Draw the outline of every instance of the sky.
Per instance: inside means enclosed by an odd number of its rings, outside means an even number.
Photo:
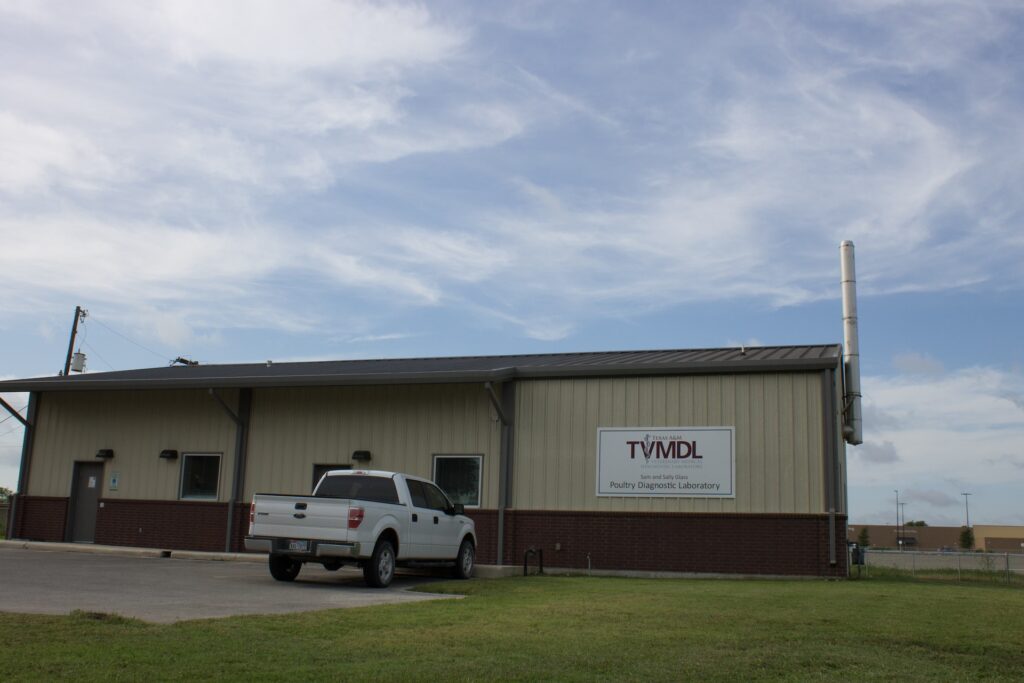
[[[1024,524],[1024,192],[1024,6],[1014,0],[846,0],[842,2],[429,2],[268,1],[0,2],[0,379],[53,375],[62,368],[75,305],[90,311],[78,338],[90,372],[163,366],[179,355],[208,363],[836,343],[842,342],[838,243],[856,243],[864,404],[864,445],[847,449],[851,523],[893,523],[897,488],[908,520],[957,525],[964,522],[963,492],[970,492],[971,522]],[[19,423],[0,412],[0,486],[15,488],[22,436]],[[6,400],[21,409],[28,397],[9,393]]]

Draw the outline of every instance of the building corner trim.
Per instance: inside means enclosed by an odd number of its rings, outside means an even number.
[[[37,422],[40,397],[39,392],[30,392],[26,418],[22,421],[24,425],[24,432],[18,482],[16,494],[12,499],[9,517],[10,527],[8,531],[10,538],[17,539],[21,537],[21,528],[22,522],[19,508],[22,497],[27,496],[35,432]]]
[[[252,390],[248,388],[239,389],[238,400],[238,414],[234,413],[218,395],[211,390],[211,395],[218,400],[236,424],[236,432],[231,493],[227,508],[227,522],[225,536],[225,547],[224,551],[229,553],[233,551],[232,544],[234,534],[235,518],[235,510],[244,477],[248,435],[251,412],[251,406]]]

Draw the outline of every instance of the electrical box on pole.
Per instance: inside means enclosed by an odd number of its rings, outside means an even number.
[[[83,322],[88,314],[87,310],[83,309],[79,306],[76,306],[64,369],[62,375],[67,376],[71,370],[80,373],[85,371],[86,355],[79,350],[74,353],[74,344],[78,329],[79,322]]]

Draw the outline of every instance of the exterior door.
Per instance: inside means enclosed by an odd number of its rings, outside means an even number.
[[[412,557],[418,559],[425,559],[435,557],[432,553],[433,533],[433,521],[434,511],[429,508],[423,483],[417,480],[405,479],[410,493],[412,506],[410,510],[409,539],[416,542],[412,543],[403,543],[405,550],[400,553],[404,557]]]
[[[458,537],[460,524],[454,515],[448,513],[450,502],[441,490],[433,484],[422,483],[427,497],[428,505],[432,508],[433,536],[433,551],[432,556],[441,559],[452,559],[456,557],[458,549]]]
[[[94,543],[99,499],[101,494],[104,468],[102,463],[75,462],[72,495],[71,536],[70,541]]]

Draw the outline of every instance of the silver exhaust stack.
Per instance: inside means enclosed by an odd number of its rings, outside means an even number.
[[[852,241],[845,240],[840,244],[841,264],[841,279],[844,337],[844,356],[843,360],[845,377],[843,436],[848,444],[857,445],[862,444],[862,417],[857,308],[856,297],[856,281],[854,261],[854,246]]]

